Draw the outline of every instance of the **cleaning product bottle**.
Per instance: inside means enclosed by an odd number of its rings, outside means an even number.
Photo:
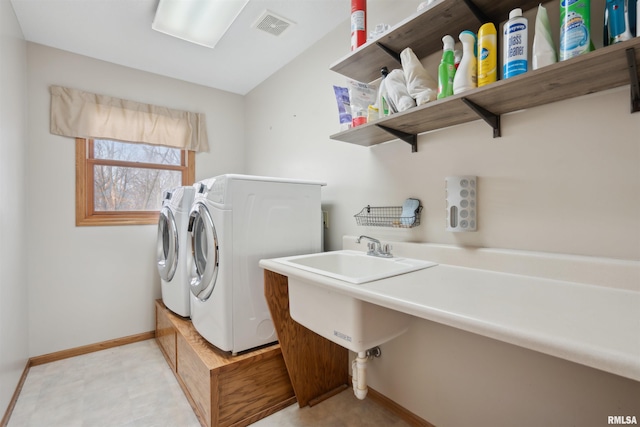
[[[594,49],[591,42],[590,19],[590,0],[560,0],[560,41],[559,58],[561,61],[589,52]]]
[[[457,94],[477,87],[477,63],[476,52],[477,40],[476,36],[472,31],[464,30],[459,34],[459,39],[462,44],[463,48],[462,58],[454,76],[453,87],[453,93]]]
[[[456,72],[462,59],[463,51],[458,49],[455,49],[454,52],[454,66],[456,70]]]
[[[535,23],[534,38],[532,48],[532,69],[535,70],[540,68],[557,62],[557,55],[554,42],[552,38],[550,21],[545,7],[541,4],[539,4]]]
[[[623,41],[630,40],[633,36],[631,31],[629,11],[630,13],[629,0],[607,0],[605,7],[605,23],[603,33],[603,45],[605,46]]]
[[[455,73],[454,45],[454,41],[453,37],[449,35],[445,35],[442,39],[443,45],[443,54],[441,62],[438,68],[438,92],[437,99],[441,99],[453,94],[453,81]]]
[[[497,80],[497,32],[494,23],[485,23],[480,28],[478,34],[478,58],[477,83],[479,87],[489,84]]]
[[[379,118],[387,117],[390,113],[389,106],[387,100],[387,93],[385,83],[385,79],[389,73],[389,69],[385,66],[380,69],[381,75],[381,81],[379,87],[377,99],[378,115]]]
[[[522,16],[522,9],[516,8],[509,13],[509,20],[504,24],[503,39],[503,47],[504,51],[503,60],[503,78],[506,79],[524,73],[528,70],[528,22],[526,18]]]

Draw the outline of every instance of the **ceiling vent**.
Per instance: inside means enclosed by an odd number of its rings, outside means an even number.
[[[255,23],[253,27],[266,32],[273,35],[278,36],[280,35],[292,25],[295,23],[275,14],[267,10],[261,15]]]

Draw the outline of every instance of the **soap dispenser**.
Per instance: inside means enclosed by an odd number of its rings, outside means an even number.
[[[443,53],[441,62],[438,68],[438,92],[437,99],[441,99],[453,94],[453,81],[455,73],[454,41],[453,37],[449,35],[445,35],[442,39],[443,45]]]
[[[477,223],[478,219],[477,214],[477,176],[451,176],[445,178],[446,192],[446,230],[454,232],[475,232],[477,229]]]
[[[464,30],[459,34],[459,39],[462,44],[463,48],[462,58],[454,76],[453,85],[453,93],[457,94],[477,87],[477,63],[476,52],[477,40],[476,36],[472,31]]]

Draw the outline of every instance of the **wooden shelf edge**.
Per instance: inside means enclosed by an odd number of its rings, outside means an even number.
[[[640,63],[640,36],[631,40],[602,48],[584,55],[561,62],[505,80],[500,80],[492,84],[420,106],[364,125],[331,135],[329,139],[365,146],[370,146],[398,139],[375,125],[382,125],[402,132],[418,135],[430,131],[481,120],[462,103],[462,98],[466,98],[498,115],[549,104],[582,96],[630,84],[626,53],[627,49],[635,49],[636,63]]]

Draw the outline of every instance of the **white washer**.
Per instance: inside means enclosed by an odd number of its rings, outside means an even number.
[[[157,255],[157,266],[161,281],[162,298],[165,306],[178,315],[185,317],[190,317],[190,292],[189,288],[190,278],[189,270],[192,256],[188,229],[190,209],[195,195],[195,188],[192,186],[175,188],[165,192],[158,222]]]
[[[196,183],[196,194],[190,215],[189,228],[192,240],[191,295],[191,314],[193,325],[203,338],[220,349],[234,354],[277,341],[277,337],[264,295],[263,271],[258,264],[260,259],[322,251],[321,188],[325,183],[241,175],[223,175]]]

